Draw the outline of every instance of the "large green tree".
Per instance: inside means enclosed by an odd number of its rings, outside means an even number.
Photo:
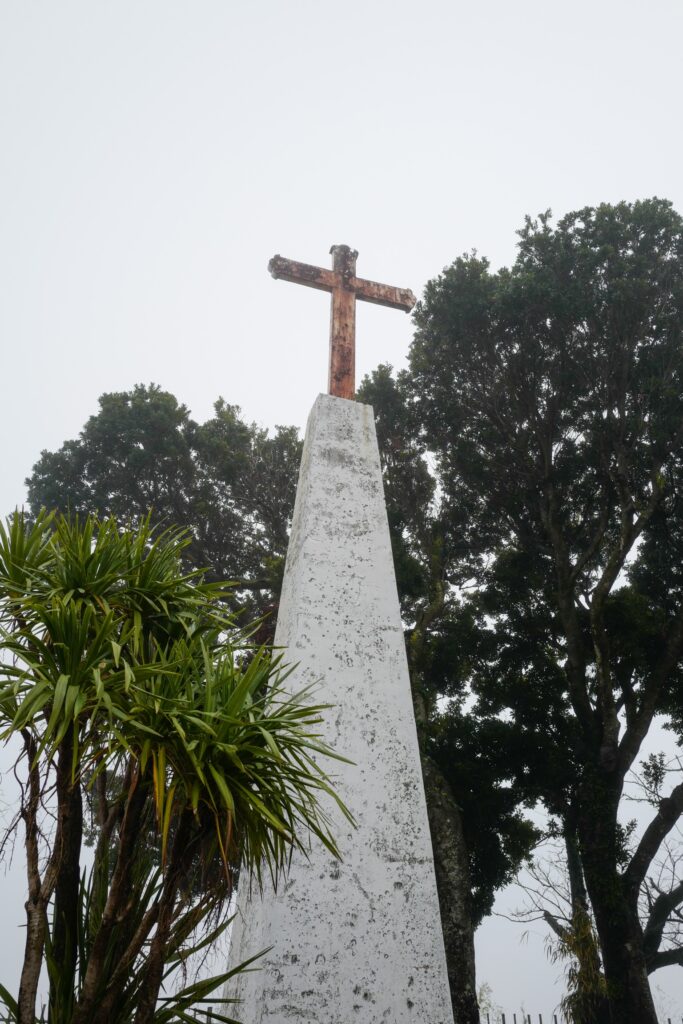
[[[683,783],[664,793],[651,823],[629,841],[619,817],[624,787],[656,715],[666,715],[680,735],[683,627],[683,222],[668,202],[655,200],[585,209],[567,216],[554,227],[548,215],[525,224],[513,268],[493,273],[485,259],[463,256],[429,284],[415,314],[417,330],[408,374],[402,380],[423,445],[433,461],[451,546],[445,577],[456,588],[470,624],[468,680],[474,716],[513,724],[526,749],[518,764],[577,854],[574,868],[594,914],[607,985],[608,1019],[621,1024],[656,1024],[647,973],[667,958],[662,946],[662,913],[680,903],[678,886],[662,894],[659,918],[643,925],[638,912],[639,893],[654,857],[683,810]],[[463,671],[462,659],[454,660],[456,675]]]
[[[498,716],[472,713],[469,682],[478,641],[477,623],[461,590],[470,583],[469,571],[461,562],[462,546],[458,521],[447,501],[423,445],[406,374],[394,379],[389,366],[382,366],[363,381],[357,396],[374,407],[396,572],[403,617],[414,707],[419,739],[455,1024],[477,1024],[479,1019],[473,934],[481,921],[491,910],[496,891],[510,880],[540,835],[523,813],[524,805],[534,802],[535,792],[524,769],[530,761],[516,727]]]
[[[150,515],[155,525],[185,524],[190,531],[190,543],[184,555],[186,565],[205,568],[210,579],[235,581],[239,606],[248,614],[271,612],[279,591],[293,506],[301,447],[295,427],[277,427],[273,434],[243,420],[239,408],[217,400],[212,418],[198,424],[174,396],[154,385],[138,385],[130,392],[102,394],[98,413],[89,418],[77,440],[66,441],[58,452],[43,452],[27,482],[29,503],[35,514],[42,507],[73,513],[113,515],[122,523],[136,523]]]

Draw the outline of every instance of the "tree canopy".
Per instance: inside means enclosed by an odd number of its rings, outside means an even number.
[[[517,766],[523,755],[517,732],[498,716],[472,713],[469,684],[480,638],[477,619],[462,587],[471,582],[469,569],[459,560],[463,550],[457,522],[421,439],[406,373],[395,379],[389,366],[381,366],[362,382],[357,398],[374,406],[398,587],[406,629],[407,648],[418,724],[422,735],[423,761],[428,757],[454,795],[462,816],[461,826],[469,864],[467,883],[471,899],[469,911],[474,929],[491,910],[496,891],[510,880],[540,835],[519,808],[536,797],[522,784]],[[451,844],[451,829],[432,819],[432,838],[437,849],[440,835]],[[456,882],[452,876],[447,884],[452,894]],[[450,709],[444,714],[444,699]]]
[[[524,224],[514,267],[493,273],[487,261],[473,254],[458,259],[428,286],[415,314],[416,329],[409,369],[400,379],[418,440],[434,466],[444,522],[441,578],[458,592],[463,611],[454,618],[468,623],[467,687],[474,701],[469,715],[513,725],[519,756],[511,760],[512,774],[538,795],[578,847],[581,881],[594,913],[606,978],[611,1019],[642,1024],[656,1021],[646,977],[666,956],[654,923],[638,919],[639,891],[657,850],[683,811],[683,788],[679,783],[660,803],[655,819],[629,847],[618,815],[626,776],[636,762],[655,715],[664,713],[679,731],[683,632],[683,522],[681,515],[683,448],[683,221],[667,201],[655,200],[586,209],[567,215],[554,226],[548,213]],[[662,896],[676,905],[678,891]],[[462,651],[455,672],[462,673]]]
[[[358,390],[375,408],[430,817],[453,993],[466,994],[456,1009],[457,1023],[477,1020],[471,930],[538,837],[524,814],[524,805],[542,800],[567,850],[576,934],[593,914],[608,999],[588,1009],[596,1021],[654,1022],[647,973],[683,956],[667,945],[662,921],[681,903],[676,878],[644,914],[639,899],[654,857],[683,810],[683,787],[658,788],[658,813],[643,831],[629,835],[621,811],[623,789],[655,717],[664,715],[676,735],[682,735],[681,658],[683,647],[683,549],[681,491],[683,444],[683,222],[668,202],[656,199],[583,209],[554,222],[549,213],[524,223],[514,266],[496,272],[476,253],[461,257],[428,284],[415,313],[416,332],[408,370],[396,376],[382,366]],[[198,427],[171,395],[139,386],[130,394],[105,396],[78,440],[42,456],[28,484],[32,506],[95,508],[124,517],[146,514],[148,507],[192,525],[188,564],[210,564],[273,607],[294,494],[299,449],[296,431],[280,427],[273,438],[240,420],[237,408],[218,402],[215,418]]]
[[[236,580],[244,607],[248,591],[253,597],[248,610],[252,614],[270,609],[280,585],[295,492],[301,446],[296,427],[277,427],[273,434],[241,419],[239,407],[216,400],[214,416],[201,425],[191,418],[187,408],[157,386],[138,385],[130,392],[102,394],[98,413],[90,417],[77,439],[66,441],[58,452],[43,452],[27,482],[29,504],[35,515],[42,507],[66,512],[115,516],[121,523],[138,523],[150,515],[156,525],[185,524],[191,532],[190,543],[184,553],[185,564],[205,569],[213,580]]]
[[[457,1022],[473,1022],[477,1013],[474,974],[473,928],[490,911],[497,888],[509,881],[538,834],[518,811],[523,792],[510,784],[499,735],[500,725],[480,726],[473,718],[436,716],[440,697],[461,692],[468,655],[462,645],[468,629],[464,619],[451,614],[455,597],[440,584],[444,551],[443,531],[451,528],[434,501],[435,479],[414,440],[405,396],[385,369],[362,387],[358,397],[375,405],[401,604],[407,627],[411,679],[421,726],[422,749],[442,911],[444,917],[452,992],[461,1005]],[[111,514],[123,523],[148,515],[162,525],[181,515],[193,538],[183,554],[187,568],[208,567],[209,578],[238,578],[238,590],[230,595],[230,605],[247,615],[275,612],[297,477],[300,446],[295,428],[278,428],[273,437],[240,419],[237,408],[217,401],[215,417],[198,427],[173,396],[157,388],[138,386],[130,393],[102,395],[99,412],[90,418],[77,440],[67,441],[57,453],[43,452],[27,483],[33,515],[45,506]],[[447,780],[455,771],[468,780],[454,798]],[[271,613],[259,632],[261,638],[272,636],[275,615]]]

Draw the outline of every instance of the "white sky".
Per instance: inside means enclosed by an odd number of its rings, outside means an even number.
[[[326,384],[328,296],[269,278],[265,265],[274,253],[328,266],[330,244],[345,243],[359,249],[358,275],[421,291],[426,281],[464,251],[475,248],[496,266],[510,263],[522,217],[551,207],[556,214],[603,201],[664,196],[683,212],[681,120],[681,52],[683,5],[677,0],[473,0],[367,1],[119,0],[0,0],[0,338],[2,349],[0,514],[25,500],[23,481],[43,448],[54,450],[79,431],[102,393],[153,381],[173,392],[202,421],[220,394],[261,424],[304,424],[310,405]],[[481,930],[478,969],[506,1009],[548,1013],[552,1005],[541,935],[520,946],[515,926],[492,924]],[[358,305],[358,376],[385,360],[401,366],[411,338],[411,320],[400,312]],[[19,933],[4,926],[5,938],[16,946]]]

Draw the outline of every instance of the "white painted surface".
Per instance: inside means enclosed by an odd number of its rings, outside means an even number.
[[[426,811],[372,409],[358,403],[320,395],[309,417],[275,643],[288,647],[286,662],[300,664],[290,682],[294,690],[315,679],[319,684],[315,700],[336,705],[327,712],[324,733],[329,744],[356,763],[332,767],[338,791],[358,821],[355,831],[337,813],[335,833],[344,859],[338,863],[317,843],[308,859],[295,855],[286,883],[262,897],[240,893],[231,952],[232,965],[271,945],[260,971],[247,974],[228,992],[244,1001],[233,1013],[247,1024],[302,1022],[309,1024],[453,1024]]]

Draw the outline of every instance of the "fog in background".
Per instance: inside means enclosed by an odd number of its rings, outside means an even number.
[[[514,260],[516,235],[526,215],[552,208],[556,215],[599,202],[666,196],[683,213],[680,71],[683,7],[677,0],[521,0],[389,2],[179,0],[3,0],[0,4],[0,164],[1,514],[25,500],[24,480],[42,449],[54,450],[78,433],[102,393],[154,382],[171,391],[203,421],[220,395],[261,425],[303,424],[316,395],[326,387],[328,295],[270,279],[265,267],[273,253],[328,266],[330,244],[347,243],[360,251],[357,274],[416,291],[464,251],[477,250],[497,268]],[[543,925],[532,925],[525,941],[520,927],[493,917],[478,932],[478,974],[505,1010],[549,1013],[557,1001],[559,968],[547,964]],[[411,319],[403,313],[358,304],[358,378],[381,362],[404,366],[411,338]],[[13,988],[21,952],[22,880],[19,862],[14,874],[1,877],[0,981]],[[666,979],[670,1010],[681,1010],[676,968]],[[521,901],[513,891],[498,898],[503,912]],[[4,777],[0,798],[12,805],[11,781]]]

